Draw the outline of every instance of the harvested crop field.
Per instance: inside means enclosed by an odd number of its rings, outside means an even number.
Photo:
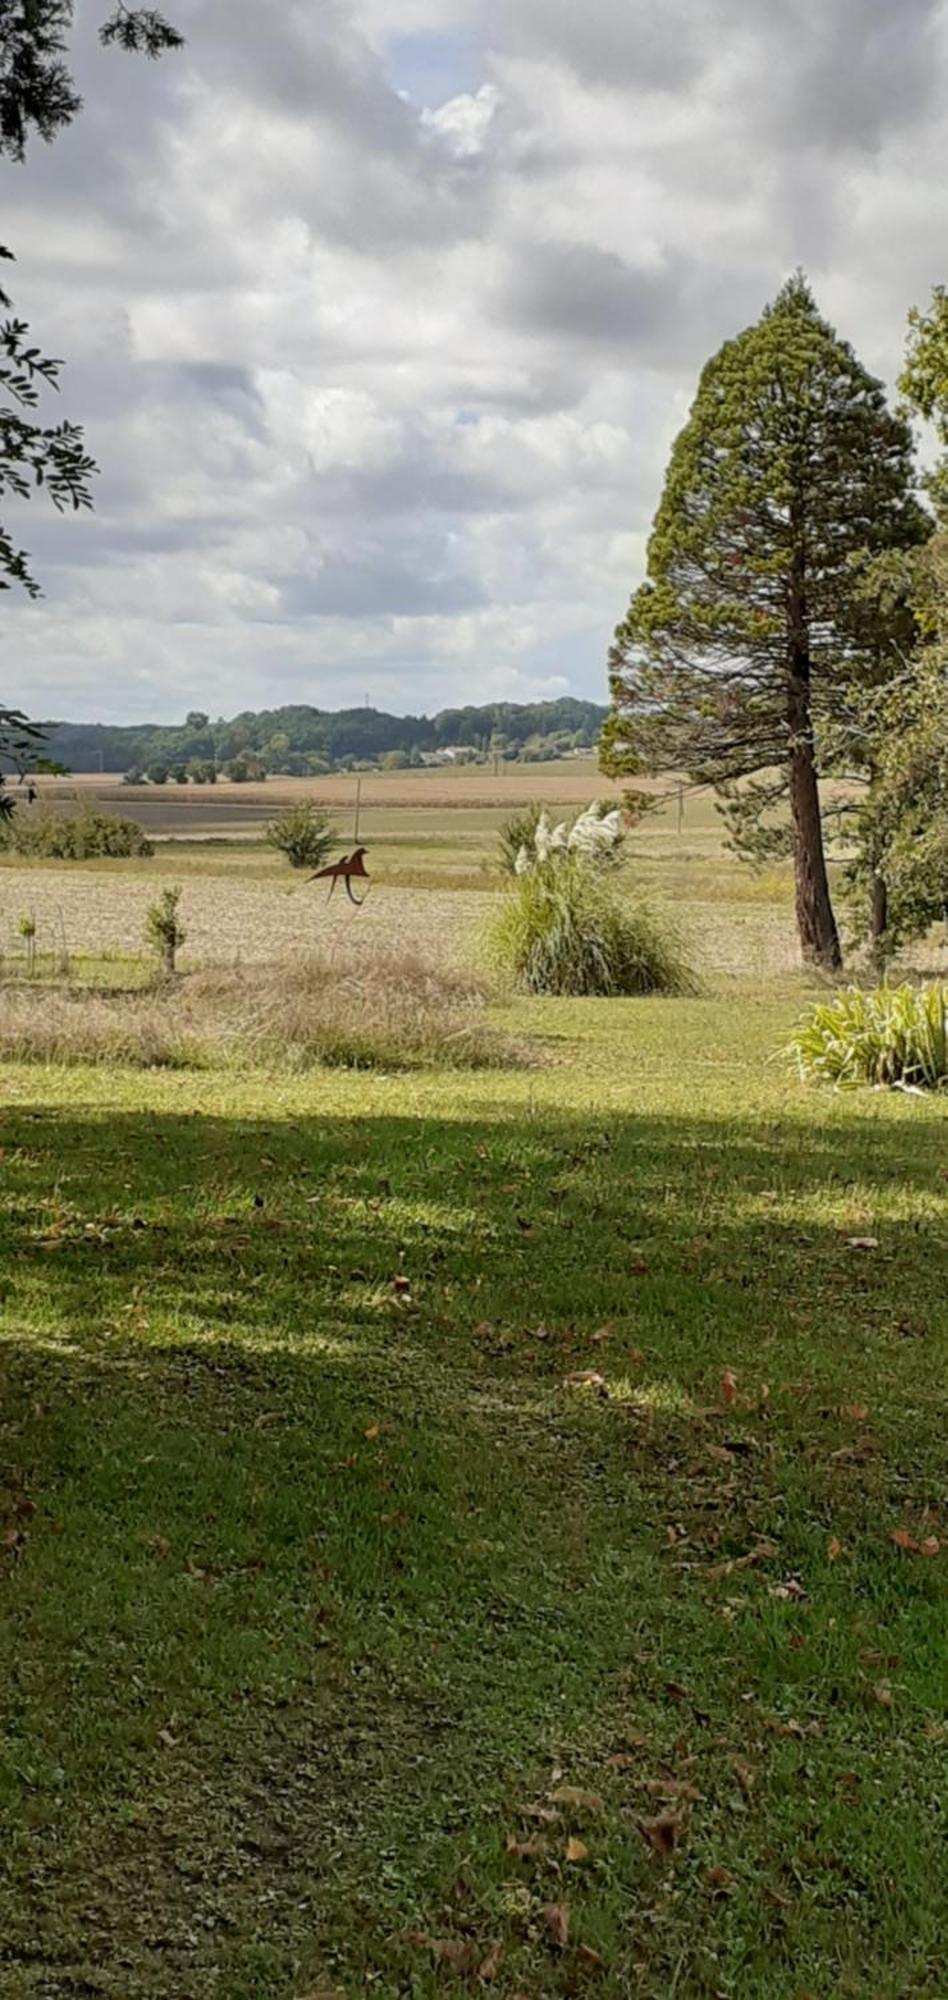
[[[184,966],[278,961],[331,947],[412,952],[438,965],[456,964],[470,953],[491,899],[484,891],[403,888],[378,882],[358,910],[340,892],[329,902],[322,888],[284,879],[242,879],[222,870],[221,874],[183,872],[182,918],[187,932]],[[6,957],[23,952],[18,927],[22,914],[33,913],[37,926],[37,950],[54,953],[65,943],[70,955],[142,952],[146,911],[168,874],[147,863],[134,866],[4,867],[0,873],[0,949]],[[674,916],[700,973],[738,975],[756,982],[791,975],[799,965],[790,912],[776,906],[674,899]]]
[[[41,798],[71,808],[77,797],[138,819],[149,832],[179,834],[191,831],[204,837],[257,831],[287,803],[310,799],[347,818],[354,810],[357,779],[350,773],[307,779],[272,777],[262,784],[234,784],[222,779],[213,787],[174,784],[125,786],[117,777],[83,774],[64,780],[40,780]],[[496,772],[486,767],[364,774],[359,781],[362,811],[428,809],[442,813],[468,808],[513,811],[534,801],[572,809],[586,805],[593,796],[621,796],[621,788],[602,776],[591,759],[531,765],[504,765]]]
[[[476,893],[375,889],[357,911],[340,892],[329,903],[324,891],[293,882],[263,883],[204,876],[187,881],[180,910],[188,937],[183,962],[193,965],[279,960],[339,944],[350,950],[364,942],[367,947],[416,953],[435,963],[450,963],[463,955],[466,936],[483,913],[484,899]],[[75,867],[58,869],[5,868],[0,876],[0,940],[4,954],[23,948],[17,927],[22,913],[35,914],[38,950],[55,951],[64,941],[72,954],[136,953],[142,950],[146,913],[156,894],[158,880],[146,870],[141,875]]]

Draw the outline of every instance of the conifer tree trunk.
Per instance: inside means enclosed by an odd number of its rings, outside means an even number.
[[[789,783],[794,845],[796,919],[803,961],[834,972],[842,966],[840,940],[832,905],[826,863],[817,772],[814,760],[809,622],[806,583],[805,545],[802,510],[793,509],[797,540],[791,563],[788,598],[788,648],[787,718],[790,744]]]
[[[824,848],[818,784],[810,742],[803,740],[790,753],[790,789],[794,842],[796,917],[803,960],[832,972],[840,970],[842,959],[838,931],[832,907]]]

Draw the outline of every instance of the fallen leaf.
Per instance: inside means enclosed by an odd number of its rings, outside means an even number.
[[[731,1756],[730,1761],[730,1766],[744,1795],[749,1798],[755,1789],[757,1781],[757,1774],[750,1762],[739,1756]]]
[[[476,1967],[478,1954],[476,1945],[471,1940],[457,1940],[433,1937],[421,1931],[410,1930],[402,1933],[402,1942],[429,1951],[437,1962],[449,1965],[459,1972],[473,1971]]]
[[[715,1895],[728,1895],[735,1885],[735,1878],[727,1868],[722,1866],[716,1866],[705,1869],[702,1878],[704,1887],[711,1893]]]
[[[890,1541],[904,1552],[916,1554],[920,1552],[920,1546],[916,1538],[906,1530],[898,1529],[890,1532]]]
[[[879,1247],[879,1239],[872,1236],[855,1236],[847,1239],[849,1247],[861,1250],[873,1250]]]
[[[381,1428],[380,1424],[376,1423],[369,1427],[364,1432],[364,1437],[368,1440],[375,1440],[380,1436]]]
[[[827,1557],[830,1563],[836,1562],[843,1555],[843,1547],[837,1536],[831,1536],[827,1545]]]
[[[287,1421],[286,1413],[279,1411],[264,1412],[255,1419],[254,1428],[260,1430]]]
[[[569,1939],[570,1919],[569,1907],[562,1904],[551,1904],[543,1907],[541,1914],[545,1926],[553,1943],[560,1949],[565,1949]]]
[[[920,1543],[919,1552],[923,1557],[933,1557],[939,1555],[941,1545],[937,1537],[927,1537]]]
[[[602,1374],[594,1370],[585,1370],[565,1377],[564,1387],[579,1388],[587,1387],[595,1390],[597,1394],[604,1398],[608,1398],[609,1392],[605,1379]]]
[[[675,1681],[667,1681],[664,1686],[664,1691],[669,1699],[677,1703],[686,1701],[688,1697],[686,1688],[681,1684]]]
[[[519,1809],[522,1816],[550,1825],[556,1825],[560,1824],[562,1817],[561,1813],[553,1807],[538,1803],[523,1805]]]
[[[506,1841],[506,1852],[520,1859],[534,1859],[542,1857],[549,1851],[549,1841],[544,1836],[537,1836],[525,1841],[521,1841],[514,1835],[509,1835]]]
[[[505,1946],[500,1940],[492,1945],[490,1950],[478,1968],[478,1976],[481,1981],[489,1984],[497,1975],[505,1955]]]
[[[868,1407],[860,1403],[855,1403],[840,1407],[839,1416],[857,1422],[865,1422],[869,1416]]]
[[[590,1970],[599,1970],[604,1969],[605,1961],[601,1955],[587,1944],[579,1944],[575,1951],[575,1957],[578,1963]]]
[[[888,1682],[883,1681],[873,1685],[872,1694],[877,1703],[885,1708],[889,1709],[893,1708],[893,1694],[891,1686]]]
[[[601,1811],[604,1801],[598,1794],[571,1786],[561,1786],[547,1794],[552,1805],[578,1810]]]
[[[165,1747],[170,1749],[176,1747],[178,1739],[176,1739],[168,1728],[163,1728],[158,1733],[158,1741]]]
[[[153,1553],[157,1555],[160,1559],[164,1559],[170,1554],[172,1545],[168,1537],[157,1535],[151,1539],[149,1546]]]
[[[654,1796],[671,1798],[693,1803],[700,1801],[704,1795],[694,1784],[673,1777],[663,1778],[645,1779],[641,1781],[642,1788]]]
[[[606,1761],[608,1767],[620,1771],[632,1767],[639,1761],[635,1754],[618,1752],[609,1756]]]
[[[821,1725],[816,1720],[804,1726],[798,1720],[791,1718],[785,1720],[763,1717],[764,1725],[770,1732],[779,1736],[804,1742],[809,1737],[818,1737],[822,1735]]]
[[[668,1813],[649,1819],[644,1819],[637,1822],[639,1829],[647,1843],[657,1854],[667,1856],[673,1853],[677,1845],[684,1823],[684,1816],[680,1813]]]
[[[567,1844],[565,1859],[568,1863],[577,1864],[587,1860],[589,1850],[585,1843],[578,1839],[571,1837]]]
[[[736,1399],[737,1378],[733,1370],[728,1368],[723,1371],[720,1380],[720,1399],[724,1406],[728,1408],[732,1407]]]
[[[494,1331],[494,1326],[492,1322],[482,1321],[473,1328],[473,1338],[486,1339],[493,1335]]]

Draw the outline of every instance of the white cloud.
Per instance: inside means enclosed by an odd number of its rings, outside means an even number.
[[[806,264],[820,300],[870,364],[891,379],[899,365],[907,307],[942,279],[948,196],[943,164],[948,72],[948,10],[941,0],[772,0],[583,0],[286,0],[277,13],[249,0],[168,0],[188,35],[187,51],[155,67],[98,51],[91,21],[78,57],[87,107],[72,131],[7,174],[16,302],[48,349],[67,355],[62,414],[83,418],[103,469],[95,518],[59,521],[34,503],[15,520],[49,593],[42,604],[4,603],[16,701],[36,713],[171,716],[194,704],[225,711],[287,699],[346,702],[353,686],[396,709],[572,688],[603,698],[607,639],[639,574],[668,449],[707,353],[757,312],[796,263]],[[445,77],[440,100],[412,79]]]
[[[483,152],[491,126],[500,103],[500,93],[496,85],[486,82],[475,94],[465,93],[450,99],[436,109],[423,108],[421,114],[422,128],[443,142],[453,157],[460,160],[473,159]]]

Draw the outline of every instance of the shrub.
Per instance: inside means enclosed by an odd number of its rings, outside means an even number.
[[[163,975],[169,979],[174,976],[177,952],[186,940],[186,933],[178,915],[181,893],[180,887],[167,887],[150,907],[146,916],[146,938],[159,955]]]
[[[140,825],[129,819],[83,807],[74,814],[63,814],[44,808],[28,816],[19,814],[1,829],[0,837],[7,848],[25,856],[81,861],[99,858],[148,858],[154,850]]]
[[[163,786],[168,782],[169,770],[167,764],[156,762],[149,765],[146,769],[145,775],[149,783],[156,786]]]
[[[602,874],[576,854],[566,856],[555,866],[534,867],[513,879],[500,912],[493,918],[488,933],[488,954],[500,970],[512,976],[519,990],[539,995],[610,996],[653,993],[682,994],[696,991],[696,981],[671,926],[642,905],[625,905]]]
[[[838,993],[831,1001],[816,1005],[795,1031],[786,1052],[804,1079],[829,1082],[842,1089],[866,1084],[918,1089],[936,1089],[948,1086],[948,986],[938,981],[923,987],[882,987],[869,991],[853,988]]]
[[[292,868],[316,870],[321,867],[337,842],[337,836],[328,815],[312,803],[289,804],[266,828],[266,837],[269,844],[285,855]]]

